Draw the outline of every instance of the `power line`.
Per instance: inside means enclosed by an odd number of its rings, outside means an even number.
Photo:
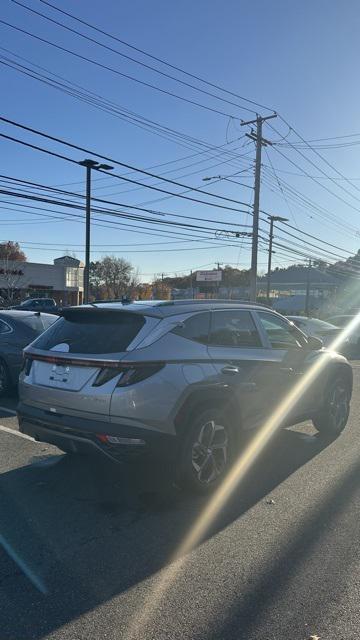
[[[18,0],[11,0],[12,2],[38,16],[78,36],[120,56],[154,72],[158,74],[204,94],[226,103],[251,113],[256,113],[255,110],[241,105],[196,86],[190,83],[175,77],[150,65],[130,56],[91,37],[48,16],[45,14],[27,6]]]
[[[302,230],[297,227],[295,227],[290,224],[286,222],[282,223],[286,226],[296,230],[302,234],[321,242],[326,245],[352,255],[354,253],[346,249],[333,244],[326,241],[312,234],[310,234]]]
[[[174,248],[169,249],[149,249],[139,250],[135,249],[127,250],[112,250],[112,253],[119,253],[123,254],[136,253],[153,253],[174,252]],[[216,248],[219,248],[217,244],[198,247],[182,247],[180,251],[189,251],[208,250]],[[23,248],[34,250],[38,250],[45,251],[44,247],[38,247],[22,245],[20,246]],[[222,246],[222,248],[237,247],[237,244],[227,244]],[[63,252],[63,249],[51,248],[51,251]],[[103,253],[103,250],[93,250],[92,248],[92,253]]]
[[[125,46],[169,67],[203,83],[219,90],[229,95],[231,95],[248,103],[269,111],[273,111],[275,110],[262,104],[226,89],[216,84],[206,80],[194,74],[189,72],[147,52],[109,33],[62,9],[44,0],[39,0],[53,9],[79,22],[101,34],[106,36],[113,40],[118,42]]]
[[[168,161],[164,163],[159,163],[149,168],[154,168],[171,164],[175,163],[200,155],[214,151],[217,151],[222,148],[225,155],[232,156],[237,160],[240,156],[234,152],[236,150],[228,150],[223,148],[235,141],[221,145],[216,147],[206,142],[193,137],[194,136],[189,136],[178,131],[155,122],[154,121],[139,115],[120,106],[116,103],[112,101],[106,101],[111,105],[115,105],[119,109],[121,109],[120,113],[122,113],[124,117],[120,119],[127,119],[130,117],[126,114],[130,114],[143,121],[148,126],[152,125],[165,131],[180,137],[187,141],[187,147],[189,142],[206,147],[206,149],[203,149],[194,154],[189,155],[175,160]],[[30,62],[25,58],[3,47],[0,47],[0,49],[9,53],[17,58],[28,62],[33,65],[33,66],[49,73],[57,78],[59,78],[73,87],[76,87],[90,95],[99,98],[103,99],[103,96],[100,96],[94,92],[90,92],[86,89],[80,85],[69,81],[61,76],[52,72],[45,68],[32,62]],[[77,93],[73,94],[72,93],[73,97],[80,98],[78,91]],[[18,65],[26,70],[28,68],[22,65]],[[94,180],[104,180],[104,178],[98,178]],[[41,80],[41,78],[36,77],[35,79]],[[8,58],[3,58],[6,60],[11,60]],[[55,86],[52,88],[60,88]],[[111,113],[116,116],[113,111]],[[158,130],[154,131],[158,134]],[[15,68],[16,71],[20,69]],[[171,139],[173,142],[174,140],[172,137]],[[48,82],[44,83],[48,85]],[[72,183],[76,185],[76,182]],[[19,63],[14,63],[17,65]],[[133,124],[135,122],[130,122]],[[49,80],[53,81],[52,79]]]
[[[344,179],[355,189],[360,192],[360,188],[355,185],[353,185],[351,181],[335,167],[315,149],[292,127],[291,129],[297,136],[306,146],[308,148],[328,166],[334,171],[343,179]],[[353,198],[354,196],[349,191],[340,186],[346,193],[349,193]],[[289,127],[291,126],[281,117],[282,121]],[[320,171],[325,175],[326,175],[324,171]]]
[[[106,209],[101,209],[93,207],[93,211],[101,213],[105,215],[113,216],[132,220],[138,222],[145,222],[146,224],[157,225],[162,225],[191,230],[200,231],[204,234],[210,234],[213,241],[215,239],[213,235],[217,232],[226,232],[222,229],[211,229],[198,225],[187,223],[156,219],[133,214],[123,211],[122,212]],[[83,211],[83,206],[72,203],[67,203],[63,201],[56,201],[56,200],[28,194],[18,194],[18,193],[5,190],[0,190],[0,193],[4,193],[8,195],[12,195],[18,198],[22,198],[52,204],[60,205],[60,206]],[[236,238],[241,233],[237,234],[236,229],[233,232]],[[236,226],[234,223],[224,223],[229,224]],[[198,238],[204,239],[204,235]]]
[[[115,164],[139,173],[161,180],[170,184],[195,191],[199,191],[204,195],[208,195],[215,198],[247,206],[247,203],[236,200],[191,187],[190,186],[168,178],[164,178],[158,175],[143,169],[138,168],[128,164],[98,153],[95,151],[79,146],[60,138],[51,135],[9,119],[0,116],[0,120],[6,123],[26,131],[28,131],[44,138],[82,152],[96,156],[114,163]],[[134,182],[133,181],[123,176],[112,173],[112,176],[118,177],[126,181]],[[144,185],[148,188],[154,188],[150,185]]]
[[[280,180],[277,175],[274,167],[269,154],[265,146],[265,152],[269,162],[275,178],[282,195],[287,206],[290,212],[290,214],[293,219],[296,226],[297,226],[296,220],[294,215],[287,198],[282,187]]]
[[[359,235],[359,228],[353,226],[348,223],[347,225],[343,224],[335,218],[333,218],[331,212],[328,213],[320,208],[310,205],[306,200],[302,200],[300,195],[293,194],[287,187],[286,189],[291,194],[287,196],[299,211],[305,212],[308,217],[312,219],[318,216],[324,228],[326,227],[337,234],[341,231],[342,236],[347,235],[354,241],[354,237]]]
[[[203,141],[156,122],[127,109],[113,101],[108,100],[76,83],[72,82],[53,72],[26,59],[21,56],[2,47],[0,49],[10,53],[17,58],[27,61],[35,67],[40,69],[63,81],[63,83],[48,77],[4,56],[0,63],[31,78],[39,81],[68,95],[93,106],[135,126],[148,132],[154,133],[159,136],[188,148],[194,148],[194,145],[201,145],[209,149],[216,148]],[[228,151],[229,155],[232,153]]]
[[[176,197],[218,208],[243,213],[247,213],[245,211],[206,201],[194,198],[181,194],[176,194],[160,188],[149,185],[145,185],[150,189]],[[74,164],[78,165],[78,162],[73,159],[68,157],[43,148],[36,145],[31,144],[24,141],[2,133],[0,133],[0,136],[11,141],[44,153],[57,158],[71,162]],[[113,176],[131,183],[141,185],[142,183],[122,176],[118,174],[112,174]],[[91,198],[94,200],[105,202],[111,202],[98,198]],[[124,205],[133,208],[137,208],[133,205]],[[103,173],[102,170],[95,168],[96,171]],[[189,190],[193,190],[190,186]],[[247,207],[246,203],[243,204]],[[73,195],[79,195],[78,193]],[[235,202],[241,202],[233,200]],[[230,199],[224,198],[228,200]],[[208,194],[211,195],[215,194]]]
[[[106,224],[99,218],[92,216],[93,225],[109,229],[124,229],[130,232],[143,235],[169,238],[173,239],[178,238],[182,240],[183,238],[200,240],[212,242],[217,238],[192,233],[185,233],[187,227],[184,227],[184,231],[172,231],[170,236],[168,230],[157,229],[153,232],[148,230],[142,231],[148,228],[143,226],[110,220],[106,220]],[[61,214],[60,216],[46,215],[46,217],[54,218],[57,221],[64,221],[64,216],[67,221],[78,222],[84,223],[85,219],[83,215],[69,212],[52,212],[52,210],[47,209],[22,203],[20,206],[35,210],[39,216],[45,215],[37,211]],[[105,210],[95,208],[93,211],[102,213],[104,215],[112,215]],[[29,213],[33,215],[32,212],[21,210],[17,207],[16,211],[21,211],[21,213]],[[0,203],[5,203],[12,204],[11,201],[4,200],[0,200]],[[209,230],[203,229],[201,233],[211,233]],[[143,221],[143,219],[131,218],[137,221]],[[0,209],[8,209],[8,207],[0,207]],[[152,221],[156,226],[156,220],[152,220]],[[219,240],[219,246],[222,246]],[[15,211],[13,208],[9,210]]]
[[[100,154],[94,151],[84,148],[51,135],[39,131],[3,117],[0,117],[0,120],[14,126],[69,147],[110,161],[118,165],[161,180],[168,183],[193,191],[199,192],[203,195],[208,195],[214,198],[246,206],[248,206],[247,203],[215,194],[169,179],[135,167]],[[173,196],[216,207],[238,211],[240,210],[193,198],[180,194],[176,194],[151,185],[145,185],[140,182],[112,172],[112,176],[131,183],[143,186],[149,189],[158,191]],[[65,156],[54,152],[12,137],[1,134],[0,135],[13,141],[43,152],[71,162],[78,165],[78,162]],[[106,173],[99,169],[95,169],[101,173]]]
[[[320,216],[328,218],[334,224],[338,226],[344,232],[345,228],[343,223],[340,223],[336,215],[315,202],[290,185],[285,181],[281,180],[282,185],[286,185],[284,189],[291,192],[293,200],[295,196],[296,201],[300,200],[299,201],[304,204],[306,208],[310,208],[311,211],[317,211]],[[353,227],[347,223],[349,228],[353,229],[354,232],[358,232],[358,228]],[[296,166],[299,166],[293,163],[287,156],[283,155],[287,160]]]
[[[321,176],[316,175],[316,176],[307,175],[303,173],[299,173],[286,170],[276,167],[276,171],[282,173],[283,173],[294,176],[304,178],[304,177],[320,179],[329,179],[331,180],[332,178]],[[351,179],[352,181],[359,180],[360,180],[360,177],[352,177]],[[263,167],[266,168],[270,169],[269,165],[263,164]],[[339,182],[342,179],[338,178]]]
[[[164,216],[170,216],[185,219],[189,219],[199,221],[199,216],[190,216],[183,214],[178,214],[171,212],[162,212],[146,208],[136,205],[127,204],[106,200],[102,198],[93,197],[92,200],[105,204],[109,204],[113,206],[125,207],[141,211],[147,213]],[[0,174],[0,178],[8,178],[10,181],[24,183],[27,185],[45,190],[70,196],[74,196],[83,200],[86,197],[82,194],[78,194],[73,192],[62,190],[38,183],[3,175]],[[246,228],[250,228],[250,225],[246,225],[235,222],[219,221],[214,219],[200,218],[203,222],[208,222],[212,224],[221,224],[228,226]],[[73,204],[66,200],[54,201],[53,199],[50,203],[62,204],[64,203],[69,204]],[[84,209],[81,205],[76,208]]]
[[[214,113],[220,115],[227,117],[238,117],[233,115],[185,97],[152,84],[120,71],[69,49],[37,35],[10,23],[4,20],[0,20],[0,23],[8,27],[24,34],[30,37],[48,45],[105,70],[109,71],[119,76],[127,79],[172,97]]]
[[[320,250],[325,252],[329,255],[334,256],[339,259],[340,258],[346,259],[347,258],[343,256],[335,253],[329,250],[324,249],[315,244],[311,242],[307,241],[307,246],[313,247]],[[279,227],[278,232],[279,230],[287,236],[289,236],[296,239],[300,239],[298,237],[290,232],[284,230],[280,228]],[[282,236],[277,236],[282,239],[287,240],[287,237],[283,238]],[[300,246],[295,243],[294,242],[294,246]]]
[[[290,145],[297,153],[314,167],[321,172],[324,176],[328,178],[334,183],[336,187],[340,189],[349,195],[357,201],[360,202],[359,198],[353,194],[347,189],[341,185],[337,184],[336,180],[327,175],[321,168],[313,162],[304,154],[298,149],[292,145]],[[313,181],[339,200],[360,214],[360,209],[359,209],[350,203],[342,197],[327,187],[316,179],[312,178]],[[295,166],[309,177],[310,177],[308,173],[296,163],[290,159],[284,154],[274,145],[274,149],[288,161]],[[272,129],[278,134],[280,133],[270,123],[268,126]]]

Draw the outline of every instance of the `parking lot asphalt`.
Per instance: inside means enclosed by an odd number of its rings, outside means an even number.
[[[354,366],[354,392],[349,423],[343,434],[333,442],[321,440],[309,424],[278,432],[210,529],[205,539],[195,548],[146,619],[143,614],[169,569],[169,560],[205,504],[206,498],[187,496],[173,489],[161,470],[150,466],[123,467],[63,454],[53,447],[19,435],[14,411],[16,398],[0,401],[0,640],[84,640],[89,638],[113,640],[153,639],[304,640],[312,635],[329,640],[358,640],[360,633],[359,591],[360,467],[360,361]]]

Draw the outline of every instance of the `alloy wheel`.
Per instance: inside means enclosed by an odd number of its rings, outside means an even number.
[[[226,429],[223,425],[217,424],[215,420],[209,420],[200,429],[198,433],[198,437],[192,448],[192,465],[198,480],[202,484],[210,484],[220,476],[224,471],[227,465],[228,457],[228,438]]]
[[[334,425],[337,429],[341,430],[346,423],[348,417],[350,400],[348,390],[346,386],[342,384],[337,384],[332,390],[330,397],[330,414],[334,421]]]

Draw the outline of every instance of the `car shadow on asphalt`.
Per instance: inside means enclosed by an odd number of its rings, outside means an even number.
[[[27,640],[40,638],[133,587],[164,567],[206,503],[207,498],[185,495],[173,488],[164,471],[152,465],[121,467],[70,455],[53,456],[44,447],[39,455],[35,443],[33,464],[2,474],[0,478],[1,535],[7,546],[0,551],[0,588],[3,594],[0,600],[0,640]],[[284,430],[278,432],[221,513],[207,535],[211,536],[237,519],[259,501],[271,502],[271,492],[288,477],[322,451],[330,442],[315,436],[308,436],[296,431]]]
[[[358,559],[354,552],[354,545],[358,547],[358,508],[354,513],[353,503],[359,504],[360,484],[360,460],[345,470],[343,476],[324,496],[321,504],[314,505],[292,537],[253,580],[251,586],[238,592],[236,601],[228,604],[223,619],[219,625],[214,619],[211,631],[204,636],[204,640],[218,640],[222,638],[235,638],[239,640],[255,640],[269,637],[269,624],[272,638],[290,637],[287,630],[291,630],[291,638],[359,638],[359,631],[357,615],[358,605],[356,588],[358,583],[357,570]],[[345,616],[340,614],[340,626],[337,619],[338,613],[336,607],[340,599],[342,607],[349,606],[348,625],[343,636]],[[349,592],[355,588],[355,604],[348,604]],[[336,532],[336,536],[332,546],[327,544],[327,535]],[[321,635],[312,634],[313,630]]]

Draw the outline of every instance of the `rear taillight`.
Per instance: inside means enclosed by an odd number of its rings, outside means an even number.
[[[22,363],[21,372],[24,372],[27,377],[30,373],[31,368],[32,364],[32,359],[27,356],[24,353]]]
[[[159,371],[164,367],[164,363],[145,363],[140,364],[135,364],[130,366],[128,365],[120,366],[116,369],[106,367],[100,370],[92,386],[97,387],[101,386],[121,374],[116,386],[119,387],[123,387],[135,384],[148,378]]]
[[[123,372],[116,386],[119,387],[123,387],[135,384],[148,378],[155,374],[159,371],[164,367],[164,363],[158,363],[154,364],[148,364],[150,365],[143,364],[140,366],[127,367]]]
[[[94,381],[92,386],[97,387],[104,385],[106,383],[115,377],[119,375],[119,370],[112,368],[104,368],[99,371],[99,372],[96,377],[95,381]]]

